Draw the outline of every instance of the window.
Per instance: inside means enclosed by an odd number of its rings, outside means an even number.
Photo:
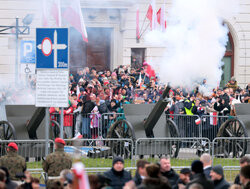
[[[147,49],[143,48],[131,48],[131,68],[135,68],[136,69],[141,68],[143,63],[145,59],[145,50]]]
[[[221,78],[220,86],[223,87],[224,87],[234,74],[234,45],[232,37],[230,33],[228,34],[228,38],[229,38],[227,43],[226,50],[225,54],[222,60],[224,63],[223,67],[222,65],[222,70],[223,72]]]

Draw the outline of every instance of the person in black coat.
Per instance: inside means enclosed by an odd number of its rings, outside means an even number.
[[[146,178],[147,175],[146,170],[146,165],[147,165],[150,163],[145,160],[138,160],[137,165],[137,169],[134,177],[133,180],[134,181],[136,186],[139,186],[142,182],[142,180]]]
[[[224,179],[224,175],[222,166],[221,165],[217,165],[213,167],[210,174],[211,176],[212,181],[213,179],[215,189],[228,189],[230,186],[230,184]]]
[[[211,179],[210,173],[212,169],[212,162],[210,154],[206,153],[205,153],[201,155],[200,160],[203,164],[203,168],[205,176],[209,179]]]
[[[96,105],[95,103],[96,99],[96,96],[92,93],[89,95],[87,95],[83,96],[82,101],[82,112],[81,110],[82,118],[82,132],[83,138],[91,138],[90,126],[90,122],[91,120],[89,116],[89,115],[93,109]]]
[[[161,172],[162,176],[166,177],[168,180],[168,181],[172,187],[172,189],[174,189],[178,188],[178,182],[177,182],[179,178],[179,176],[171,167],[170,159],[166,157],[162,157],[164,158],[161,158],[160,163]]]
[[[191,181],[188,184],[186,188],[189,189],[192,184],[197,183],[203,186],[203,189],[214,189],[214,185],[212,181],[209,179],[207,179],[203,171],[203,163],[201,161],[197,160],[196,160],[192,162],[191,169],[194,174]]]
[[[126,182],[130,181],[132,179],[130,173],[125,170],[124,169],[124,160],[120,157],[115,157],[113,160],[113,164],[112,168],[108,171],[104,173],[104,176],[108,178],[110,181],[110,186],[114,189],[122,189]]]

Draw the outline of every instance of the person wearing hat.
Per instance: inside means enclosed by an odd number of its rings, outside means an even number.
[[[234,92],[238,89],[238,85],[235,77],[233,76],[232,76],[230,81],[228,81],[228,84],[227,82],[226,87],[231,88],[232,88]]]
[[[11,180],[18,181],[18,178],[16,178],[16,174],[19,173],[23,173],[26,169],[26,163],[24,158],[19,155],[18,154],[18,147],[16,143],[12,142],[8,144],[7,150],[7,154],[5,155],[0,158],[0,165],[1,167],[5,167],[8,169],[10,178]]]
[[[115,157],[113,160],[112,167],[109,171],[105,172],[104,175],[105,176],[110,180],[110,186],[114,189],[122,189],[126,182],[132,180],[130,173],[128,171],[124,170],[124,162],[123,158],[119,157]]]
[[[210,173],[211,179],[213,180],[214,184],[214,188],[217,189],[227,189],[231,186],[230,185],[224,178],[224,174],[223,169],[221,165],[217,165],[213,167]]]
[[[203,189],[214,189],[214,186],[213,181],[212,181],[209,179],[207,179],[204,173],[203,168],[203,163],[199,160],[194,160],[191,165],[191,170],[193,174],[193,176],[190,182],[188,183],[186,188],[189,189],[192,184],[197,183],[203,186]]]
[[[52,153],[46,156],[46,158],[42,163],[43,170],[47,173],[49,181],[50,180],[55,179],[59,179],[60,173],[62,170],[67,169],[71,169],[72,165],[72,157],[64,151],[65,141],[61,138],[56,138],[55,141],[55,152]]]
[[[191,171],[189,168],[184,168],[182,169],[181,170],[179,176],[178,183],[178,187],[179,189],[183,189],[186,188],[187,183],[191,182],[190,181]]]

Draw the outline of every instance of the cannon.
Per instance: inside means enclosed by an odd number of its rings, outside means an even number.
[[[44,119],[45,115],[45,108],[37,108],[33,105],[1,105],[0,108],[0,140],[4,140],[3,141],[0,146],[0,155],[4,155],[6,147],[8,144],[8,140],[12,141],[15,140],[21,140],[24,142],[18,142],[19,149],[18,153],[27,159],[30,158],[40,159],[45,156],[45,143],[38,140],[32,142],[32,140],[38,139],[45,139],[45,126],[44,128],[45,123]],[[50,126],[50,138],[52,139],[59,136],[59,125],[55,120],[51,120],[50,124],[53,124],[53,127]],[[53,146],[50,142],[49,149],[52,152]]]
[[[221,154],[225,157],[241,157],[245,155],[246,153],[250,153],[250,148],[249,144],[250,144],[248,140],[241,137],[246,137],[250,136],[250,104],[246,104],[240,103],[242,104],[235,104],[235,109],[236,117],[232,117],[230,118],[221,125],[219,130],[217,134],[217,137],[221,137],[221,139],[218,139],[216,145],[215,151],[215,155]],[[227,139],[228,137],[232,138],[233,137],[236,139]]]
[[[164,110],[169,102],[172,100],[168,98],[170,87],[168,86],[163,93],[159,101],[155,104],[124,104],[123,106],[124,112],[126,119],[116,121],[113,125],[110,126],[107,136],[107,138],[127,138],[131,139],[135,142],[139,138],[156,138],[171,137],[175,138],[179,137],[179,131],[177,125],[170,119],[166,119],[166,115],[163,114]],[[141,156],[146,155],[169,155],[172,157],[177,157],[180,147],[180,141],[174,142],[167,142],[163,145],[157,145],[155,141],[148,140],[148,142],[144,142],[138,145],[136,154]],[[118,147],[112,147],[113,151],[112,154],[119,154],[119,152],[116,152],[116,149],[121,149]],[[131,146],[126,146],[128,152],[132,153]],[[112,146],[116,146],[113,143]],[[121,143],[118,144],[121,145]]]
[[[45,113],[45,108],[38,108],[33,105],[2,105],[1,108],[0,115],[1,113],[0,126],[0,139],[3,140],[14,140],[19,139],[17,140],[38,139],[44,139],[45,137],[45,131],[44,127],[45,123],[44,121]],[[50,124],[56,125],[54,127],[50,127],[50,138],[52,139],[58,136],[59,136],[59,131],[60,131],[58,122],[52,119]]]

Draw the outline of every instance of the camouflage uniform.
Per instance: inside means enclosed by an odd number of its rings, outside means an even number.
[[[0,166],[5,167],[8,169],[10,177],[13,180],[19,180],[16,177],[16,173],[23,173],[26,169],[26,164],[25,159],[17,154],[17,152],[10,151],[6,153],[8,154],[0,158]]]
[[[48,175],[49,176],[59,176],[61,171],[65,169],[71,169],[72,165],[72,159],[70,155],[65,152],[64,151],[63,147],[62,149],[56,149],[54,153],[49,154],[46,158],[47,159],[42,162],[43,169]]]

